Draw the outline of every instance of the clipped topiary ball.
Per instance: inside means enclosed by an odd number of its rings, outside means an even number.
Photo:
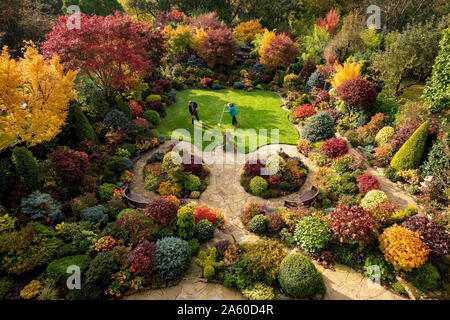
[[[259,215],[254,216],[250,222],[250,229],[251,231],[256,233],[261,234],[265,233],[267,231],[268,223],[267,217],[261,214],[257,214]]]
[[[259,176],[255,176],[255,177],[251,179],[250,184],[250,189],[252,193],[259,196],[260,195],[265,191],[268,189],[268,182],[263,178]]]
[[[188,267],[191,257],[191,248],[187,241],[173,237],[165,237],[156,242],[157,251],[156,256],[156,264],[155,269],[164,279],[171,280],[179,278]]]
[[[214,226],[209,220],[205,219],[199,221],[196,227],[196,237],[201,241],[209,240],[209,239],[213,238],[214,234]]]
[[[307,139],[313,142],[330,139],[335,135],[336,130],[334,124],[334,120],[328,112],[319,112],[312,116],[311,116],[308,122],[304,127],[301,135],[301,139]]]
[[[284,291],[288,294],[296,298],[308,297],[317,294],[325,294],[325,286],[319,273],[312,262],[306,257],[299,254],[290,254],[284,258],[280,265],[279,282]]]

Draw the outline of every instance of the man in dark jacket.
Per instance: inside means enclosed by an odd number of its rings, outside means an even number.
[[[201,121],[199,120],[198,111],[198,106],[196,102],[189,101],[188,108],[189,106],[189,112],[191,116],[191,124],[194,124],[194,117],[198,120],[196,121]]]

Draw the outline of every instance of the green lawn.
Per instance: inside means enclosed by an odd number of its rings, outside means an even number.
[[[257,140],[257,147],[271,143],[271,129],[279,129],[279,143],[296,145],[299,137],[298,132],[288,119],[289,111],[280,108],[282,101],[276,93],[265,91],[246,92],[239,90],[228,89],[216,90],[190,89],[177,92],[176,103],[167,108],[167,115],[157,129],[169,139],[175,129],[189,129],[189,133],[180,131],[179,138],[185,140],[190,139],[194,144],[194,131],[190,123],[190,116],[188,110],[188,104],[190,100],[197,102],[199,109],[199,116],[205,127],[203,131],[203,143],[196,142],[197,147],[208,150],[216,146],[215,138],[209,138],[205,131],[209,131],[217,135],[217,141],[225,129],[233,129],[231,122],[231,117],[228,113],[224,114],[220,128],[218,124],[224,105],[231,102],[236,105],[238,112],[237,116],[238,123],[243,131],[235,133],[238,149],[247,152],[252,151],[256,148],[250,145],[245,136],[254,136],[250,129],[256,130]],[[259,129],[267,129],[267,142],[260,138]]]
[[[399,98],[399,102],[401,103],[405,103],[409,101],[411,102],[415,102],[419,101],[423,93],[425,87],[425,83],[420,83],[411,86],[404,90],[402,94]]]

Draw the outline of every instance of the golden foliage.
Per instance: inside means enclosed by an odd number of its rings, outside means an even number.
[[[246,41],[244,42],[250,43],[254,40],[255,40],[257,34],[261,34],[264,33],[264,30],[259,22],[254,20],[250,20],[250,21],[240,23],[240,24],[236,26],[234,30],[236,38],[239,40]]]
[[[43,56],[39,54],[37,49],[31,46],[26,46],[24,57],[18,61],[11,59],[6,46],[0,56],[0,137],[0,150],[16,143],[24,142],[31,146],[50,140],[60,132],[61,128],[65,123],[69,106],[69,101],[75,97],[75,93],[72,89],[76,75],[75,71],[69,71],[65,74],[58,56],[54,56],[49,62],[45,61]]]
[[[207,35],[206,31],[202,28],[195,28],[192,37],[192,42],[191,46],[194,51],[196,51],[200,50],[201,42],[202,39]]]
[[[259,54],[261,58],[264,54],[263,55],[263,50],[271,45],[272,41],[274,41],[276,37],[276,36],[275,32],[266,30],[262,38],[259,53]],[[264,64],[264,63],[262,60],[261,62]]]
[[[392,227],[385,229],[383,233],[379,237],[380,248],[384,255],[386,261],[392,264],[396,270],[400,270],[409,271],[420,266],[426,262],[429,254],[430,250],[422,240],[418,233],[394,224]]]
[[[361,69],[364,63],[360,62],[359,63],[355,61],[353,62],[349,59],[342,65],[336,64],[335,67],[336,72],[333,77],[330,81],[334,88],[336,88],[345,81],[351,79],[356,78],[361,76]]]

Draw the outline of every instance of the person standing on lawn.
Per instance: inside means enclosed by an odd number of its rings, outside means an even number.
[[[188,109],[189,107],[189,111],[191,118],[191,123],[193,126],[194,122],[194,117],[198,120],[196,121],[201,121],[199,120],[198,111],[198,106],[196,102],[190,101],[189,100]]]
[[[237,124],[236,113],[237,115],[237,110],[234,104],[233,103],[229,103],[226,107],[229,109],[224,112],[229,113],[231,113],[230,114],[232,118],[232,125],[236,126],[237,127],[241,127]]]

